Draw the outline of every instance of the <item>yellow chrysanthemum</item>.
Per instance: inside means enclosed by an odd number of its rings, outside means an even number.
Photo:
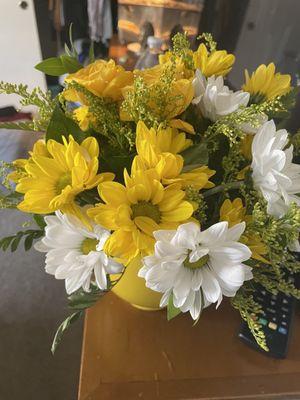
[[[220,220],[223,221],[227,221],[230,228],[235,225],[245,220],[246,211],[240,198],[237,198],[232,201],[228,199],[225,200],[222,205],[220,209]]]
[[[194,169],[188,172],[182,173],[184,161],[182,156],[178,154],[187,148],[192,145],[192,141],[186,138],[185,132],[180,133],[175,129],[169,128],[156,130],[152,128],[148,129],[144,123],[140,121],[137,125],[136,136],[136,147],[138,155],[135,158],[132,165],[132,174],[139,170],[155,169],[163,183],[167,185],[174,183],[179,183],[183,189],[190,185],[199,190],[203,188],[210,188],[215,185],[208,179],[214,175],[215,171],[211,170],[206,166],[202,166]]]
[[[241,141],[240,148],[243,155],[247,160],[251,160],[252,158],[252,144],[254,137],[254,135],[249,134],[245,134],[245,135]]]
[[[109,98],[115,101],[122,99],[122,89],[127,86],[133,84],[133,73],[130,71],[125,71],[123,67],[115,64],[113,60],[106,61],[102,60],[98,60],[94,62],[74,73],[67,76],[65,80],[66,83],[76,82],[97,96]],[[84,97],[73,89],[67,89],[64,93],[65,98],[70,101],[79,101],[84,105],[85,103]]]
[[[217,50],[209,53],[205,45],[202,42],[193,56],[195,68],[200,69],[204,76],[209,77],[213,75],[218,76],[225,76],[231,69],[233,65],[236,57],[232,54],[228,54],[226,50]]]
[[[194,89],[192,83],[192,78],[188,79],[182,77],[182,73],[176,69],[174,79],[171,84],[171,90],[165,93],[166,106],[162,109],[156,102],[157,88],[161,85],[163,85],[162,78],[169,66],[168,64],[163,64],[141,71],[135,70],[135,77],[141,77],[149,90],[150,96],[147,106],[151,113],[156,116],[159,121],[168,121],[169,124],[174,127],[179,127],[190,133],[194,133],[193,127],[188,123],[174,118],[183,113],[190,104],[194,95]],[[126,109],[122,108],[120,114],[121,119],[125,121],[131,120],[131,117]],[[123,93],[125,98],[134,90],[133,86],[124,87]]]
[[[251,216],[246,215],[246,210],[240,198],[237,198],[232,201],[228,199],[224,201],[220,209],[220,220],[228,222],[229,228],[243,221],[247,222],[246,223],[251,221]],[[268,254],[268,250],[266,245],[262,241],[259,235],[254,233],[247,233],[241,236],[241,241],[249,247],[252,253],[251,258],[255,259],[264,263],[269,264],[269,262],[264,256]]]
[[[59,210],[69,213],[77,214],[81,216],[75,203],[75,197],[81,192],[92,188],[96,186],[101,182],[114,179],[114,175],[109,173],[98,174],[98,163],[99,147],[95,138],[89,137],[79,144],[70,136],[68,141],[64,138],[64,144],[62,144],[50,139],[47,143],[40,141],[34,147],[29,159],[23,162],[24,173],[17,182],[16,191],[24,194],[24,200],[17,206],[21,211],[40,214],[47,214]]]
[[[153,232],[162,229],[174,229],[180,224],[188,220],[192,215],[194,210],[192,204],[184,199],[186,193],[177,185],[173,185],[165,187],[160,183],[159,178],[154,170],[142,171],[136,171],[134,175],[130,177],[125,170],[124,177],[125,185],[115,182],[105,182],[100,184],[98,188],[99,194],[104,203],[97,204],[96,206],[88,211],[89,216],[93,218],[97,223],[106,228],[113,231],[111,236],[106,243],[104,249],[106,253],[117,258],[123,263],[127,265],[133,258],[139,254],[145,255],[152,252],[155,241],[153,237]]]
[[[177,79],[182,78],[186,78],[188,79],[194,76],[194,71],[186,67],[184,62],[181,57],[176,56],[173,52],[169,51],[168,51],[163,54],[159,55],[159,64],[161,65],[165,64],[169,64],[169,65],[175,61],[175,64]],[[189,49],[188,53],[192,60],[193,55],[193,51]]]
[[[94,121],[95,123],[95,118],[91,112],[90,114],[89,107],[85,105],[83,105],[74,110],[73,113],[74,118],[78,123],[80,128],[84,131],[88,130],[91,124],[93,124]]]
[[[243,90],[248,92],[253,96],[251,97],[257,96],[256,103],[266,98],[271,99],[275,98],[276,96],[280,96],[290,91],[291,87],[291,76],[287,74],[284,75],[279,73],[275,73],[275,67],[274,63],[271,63],[267,66],[263,64],[258,67],[250,77],[247,70],[245,70],[245,83],[242,87]]]

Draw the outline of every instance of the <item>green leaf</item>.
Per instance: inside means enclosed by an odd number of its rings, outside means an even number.
[[[34,235],[30,234],[32,235],[28,235],[25,240],[24,242],[24,246],[25,250],[26,251],[30,250],[32,246],[34,238]]]
[[[66,116],[62,110],[59,105],[56,105],[51,117],[47,130],[46,135],[46,141],[52,139],[58,142],[62,142],[62,136],[68,137],[71,134],[78,143],[81,143],[85,138],[89,136],[88,132],[83,132],[79,127],[73,120]]]
[[[61,61],[64,68],[67,73],[74,73],[83,68],[83,67],[78,61],[76,58],[66,55],[61,55],[63,56],[60,56]]]
[[[35,68],[36,69],[48,75],[53,76],[59,76],[64,74],[68,72],[63,64],[63,63],[60,57],[52,57],[47,59],[46,59],[36,65]]]
[[[181,153],[181,155],[184,159],[184,166],[196,166],[207,165],[208,161],[208,153],[207,148],[205,143],[200,143],[192,146],[187,149]]]
[[[46,223],[43,216],[38,214],[34,214],[33,217],[34,220],[38,226],[42,229],[44,229],[46,225]]]
[[[1,247],[3,251],[6,251],[10,245],[10,244],[15,237],[16,236],[10,236],[8,237],[2,238],[0,242],[0,249]]]
[[[82,68],[82,66],[75,57],[68,55],[63,55],[59,57],[52,57],[44,60],[35,66],[36,69],[48,75],[53,76],[59,76],[68,73],[73,73],[77,71]]]
[[[169,299],[167,309],[167,317],[168,321],[169,321],[174,318],[181,313],[181,311],[180,309],[175,307],[173,303],[173,292],[169,297]]]
[[[74,45],[73,38],[73,22],[72,22],[69,27],[69,39],[71,46],[71,51],[74,57],[78,58],[78,54],[76,49]]]
[[[94,46],[94,42],[92,40],[90,45],[89,52],[89,63],[93,63],[95,60]]]
[[[116,180],[123,181],[124,171],[125,167],[128,171],[130,171],[131,165],[134,158],[135,154],[121,155],[114,155],[109,151],[105,150],[100,159],[100,164],[103,172],[111,172],[113,171],[116,175]]]
[[[62,339],[63,335],[68,329],[71,325],[79,319],[82,314],[82,311],[77,311],[66,318],[61,324],[58,328],[54,337],[53,342],[51,347],[51,351],[53,355]]]
[[[65,43],[64,47],[66,55],[71,56],[69,57],[74,57],[74,55],[70,49],[69,48],[67,44]]]
[[[33,122],[31,121],[26,121],[21,122],[1,122],[0,125],[0,129],[7,129],[20,130],[31,131],[35,131]],[[1,136],[1,132],[0,134]]]
[[[12,241],[11,246],[11,250],[12,252],[16,251],[20,242],[22,237],[22,233],[19,232],[16,236],[14,240]]]
[[[97,288],[91,290],[91,292],[85,292],[81,289],[72,294],[68,297],[68,307],[74,310],[83,310],[92,306],[106,293],[106,291],[102,291]]]

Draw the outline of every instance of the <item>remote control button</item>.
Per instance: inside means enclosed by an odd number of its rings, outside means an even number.
[[[281,326],[280,326],[278,330],[279,332],[285,335],[287,334],[287,329]]]
[[[282,307],[282,310],[285,312],[289,312],[289,309],[285,307]]]
[[[274,322],[269,322],[268,327],[273,330],[276,330],[277,328],[277,324],[273,323]]]
[[[277,303],[273,300],[271,300],[270,304],[273,306]]]
[[[271,312],[269,313],[275,314],[275,310],[271,308],[266,308],[266,311]]]
[[[282,321],[281,323],[283,326],[287,326],[287,322],[286,321]]]
[[[259,322],[260,324],[265,326],[266,324],[267,326],[268,321],[267,320],[263,318],[259,318]]]
[[[288,304],[288,300],[284,298],[283,300],[283,304]]]

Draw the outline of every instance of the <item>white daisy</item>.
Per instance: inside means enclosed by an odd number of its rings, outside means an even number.
[[[214,122],[219,119],[238,110],[242,106],[247,106],[250,96],[249,92],[240,91],[234,92],[225,85],[222,76],[217,77],[213,76],[206,79],[203,75],[200,70],[196,70],[195,77],[193,81],[195,96],[193,103],[198,105],[203,116]]]
[[[45,217],[46,226],[45,229],[45,237],[34,245],[38,251],[46,253],[46,265],[45,269],[47,273],[54,275],[56,279],[64,279],[67,293],[70,294],[82,287],[84,291],[89,291],[91,282],[95,282],[98,287],[102,290],[107,289],[107,274],[116,274],[122,272],[123,266],[107,256],[102,250],[104,245],[111,233],[98,225],[93,225],[93,231],[89,231],[76,217],[64,214],[58,211],[55,216],[49,216]]]
[[[229,229],[227,222],[220,222],[201,232],[200,228],[196,223],[190,222],[179,226],[176,230],[162,230],[154,232],[156,241],[154,255],[145,257],[143,266],[139,272],[139,276],[145,278],[147,288],[163,293],[160,305],[162,307],[168,304],[169,298],[172,294],[174,306],[184,312],[189,311],[194,321],[198,318],[202,309],[212,303],[220,304],[223,295],[233,297],[244,281],[252,278],[251,268],[241,263],[250,258],[251,252],[247,246],[238,241],[245,228],[245,223],[240,223]]]
[[[300,166],[296,164],[292,163],[293,153],[293,145],[286,149],[288,142],[288,132],[284,129],[276,131],[275,122],[272,120],[262,125],[258,132],[255,136],[252,145],[252,176],[255,188],[259,189],[267,202],[267,210],[269,214],[279,217],[285,214],[291,202],[295,202],[300,205],[300,198],[295,194],[300,193]]]

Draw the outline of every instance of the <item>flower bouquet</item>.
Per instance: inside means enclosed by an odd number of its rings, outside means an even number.
[[[79,64],[75,49],[66,47],[66,55],[44,61],[35,67],[49,75],[66,74],[64,91],[55,98],[36,89],[29,93],[26,86],[0,82],[0,93],[19,93],[22,105],[33,104],[39,108],[38,116],[32,122],[3,124],[7,128],[43,131],[45,135],[34,146],[27,159],[19,159],[10,164],[2,163],[3,193],[1,200],[1,208],[16,208],[32,215],[37,226],[2,239],[0,243],[1,248],[15,250],[23,237],[26,251],[34,244],[35,249],[46,254],[46,272],[64,280],[71,313],[58,329],[52,348],[54,352],[65,330],[89,307],[110,290],[140,309],[165,309],[168,320],[187,312],[196,323],[205,308],[213,304],[218,307],[224,296],[229,297],[233,307],[238,309],[260,346],[267,350],[266,341],[258,319],[261,309],[251,296],[257,283],[274,294],[281,291],[299,298],[300,293],[287,278],[287,274],[300,270],[294,254],[297,250],[300,225],[300,166],[293,163],[293,151],[299,149],[299,135],[290,136],[285,129],[277,129],[275,123],[282,125],[295,101],[296,89],[291,87],[290,76],[275,72],[275,64],[261,65],[250,75],[246,70],[246,78],[241,90],[233,91],[224,83],[235,61],[234,55],[218,49],[210,34],[201,35],[202,42],[196,51],[192,51],[185,35],[176,34],[171,51],[161,55],[159,65],[143,70],[127,71],[113,61],[94,60],[91,50],[89,66]]]

